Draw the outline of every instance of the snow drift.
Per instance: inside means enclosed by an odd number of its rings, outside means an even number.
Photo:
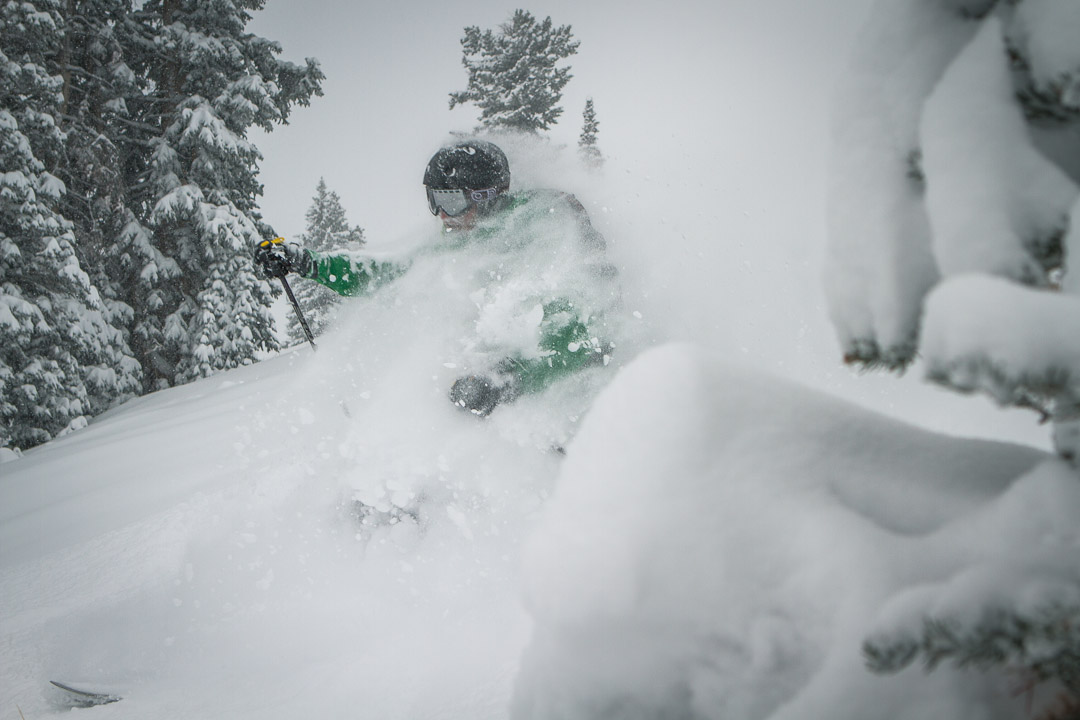
[[[1001,678],[940,669],[933,677],[879,678],[866,671],[859,648],[885,606],[914,589],[946,585],[978,568],[1013,561],[1038,564],[1078,541],[1066,520],[1080,510],[1080,492],[1065,465],[1018,446],[945,438],[874,415],[793,385],[710,358],[687,345],[652,349],[627,369],[598,400],[567,458],[554,493],[524,551],[525,601],[536,623],[516,686],[514,718],[839,718],[1014,717],[1021,705]],[[999,573],[1000,584],[1023,575]]]

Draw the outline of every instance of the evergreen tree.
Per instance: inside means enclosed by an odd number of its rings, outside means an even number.
[[[64,5],[64,26],[58,55],[54,59],[54,70],[63,80],[62,122],[66,137],[64,162],[57,169],[67,188],[62,207],[65,217],[74,223],[82,257],[93,261],[118,235],[118,219],[124,198],[123,159],[133,153],[124,145],[129,127],[120,124],[126,117],[125,98],[135,97],[140,91],[139,81],[124,61],[123,28],[129,22],[130,8],[127,0],[82,0]],[[96,273],[98,263],[89,262],[88,272]]]
[[[6,3],[0,11],[0,143],[0,225],[0,445],[25,449],[43,442],[135,391],[139,369],[109,316],[94,284],[81,266],[71,223],[57,211],[66,195],[66,185],[52,172],[64,161],[66,137],[60,126],[65,99],[63,75],[50,71],[63,53],[65,21],[57,1]]]
[[[849,119],[840,114],[836,148],[828,285],[832,314],[848,362],[901,369],[920,357],[928,379],[960,393],[983,393],[1002,405],[1037,409],[1042,420],[1053,420],[1057,458],[1024,477],[1080,472],[1080,358],[1076,350],[1080,309],[1080,183],[1080,60],[1073,31],[1080,23],[1080,3],[988,2],[972,3],[880,4],[860,44],[842,107],[856,110]],[[989,559],[976,575],[939,583],[904,601],[903,621],[892,620],[863,647],[871,670],[893,673],[921,657],[931,669],[944,660],[979,668],[1017,667],[1037,680],[1054,680],[1080,699],[1080,585],[1067,554],[1058,568],[1044,560],[1025,567],[1021,548]],[[910,42],[922,42],[921,61],[910,63]],[[974,607],[956,607],[958,597],[969,598]]]
[[[305,215],[307,223],[305,232],[302,236],[303,243],[312,250],[322,251],[345,248],[356,249],[365,243],[363,230],[358,226],[350,226],[338,194],[328,189],[324,179],[320,178],[312,203]]]
[[[124,224],[128,192],[125,186],[126,166],[137,161],[145,142],[130,120],[125,101],[137,97],[146,84],[126,63],[123,42],[128,36],[133,22],[131,0],[82,0],[63,4],[64,27],[58,56],[54,58],[54,70],[63,80],[62,123],[66,137],[64,159],[55,170],[67,188],[60,205],[61,212],[73,225],[79,259],[101,294],[102,312],[107,322],[122,332],[126,356],[133,358],[130,329],[138,312],[116,293],[116,266],[112,250]],[[132,379],[136,393],[141,392],[144,375],[140,358],[129,362],[137,369]],[[108,399],[112,404],[124,396]]]
[[[59,120],[65,99],[63,76],[49,72],[63,52],[64,22],[59,3],[48,0],[5,4],[0,10],[0,172],[0,445],[23,449],[44,442],[67,428],[85,422],[84,416],[104,410],[113,400],[127,396],[136,388],[138,365],[130,356],[120,332],[111,325],[96,288],[80,264],[72,224],[57,211],[67,188],[53,172],[63,161],[65,138]]]
[[[592,98],[587,98],[583,114],[583,128],[579,140],[579,152],[586,165],[591,168],[597,168],[603,164],[603,157],[597,145],[597,137],[599,122],[597,121]]]
[[[306,214],[306,230],[301,239],[304,245],[312,250],[321,251],[347,249],[357,249],[365,243],[363,231],[359,226],[349,226],[338,194],[328,189],[324,180],[320,178],[312,203]],[[341,299],[336,293],[316,283],[300,283],[293,290],[313,334],[317,336],[323,332],[331,321]],[[296,315],[290,315],[288,330],[290,345],[306,342],[306,337]]]
[[[68,425],[132,394],[182,382],[254,361],[257,352],[277,348],[269,307],[278,289],[253,275],[249,252],[257,239],[273,236],[256,209],[258,151],[246,138],[252,125],[268,130],[287,121],[291,108],[320,93],[321,72],[313,59],[301,67],[279,60],[280,45],[244,31],[251,14],[264,0],[149,0],[134,7],[131,0],[33,0],[0,7],[0,184],[0,442],[24,448],[48,439]]]
[[[557,63],[576,53],[579,43],[572,40],[571,27],[567,25],[554,28],[550,17],[538,23],[530,13],[520,9],[515,11],[510,21],[500,26],[498,32],[482,31],[476,26],[465,27],[462,62],[468,72],[467,90],[450,93],[450,107],[473,101],[481,110],[481,127],[493,130],[513,130],[532,133],[547,129],[555,123],[563,110],[558,105],[562,90],[571,77],[570,67],[556,68]]]
[[[123,158],[122,201],[117,214],[119,231],[113,243],[102,250],[109,296],[131,309],[130,342],[145,371],[145,390],[187,381],[255,361],[257,351],[277,348],[269,307],[275,290],[254,275],[249,252],[258,239],[273,236],[255,208],[261,187],[256,178],[259,151],[245,138],[251,125],[270,131],[275,123],[286,123],[292,105],[306,105],[313,94],[320,94],[321,72],[313,59],[304,68],[278,59],[280,45],[245,32],[250,10],[261,8],[262,0],[225,0],[209,3],[192,0],[152,0],[114,26],[124,63],[137,79],[136,89],[112,104],[115,145]]]

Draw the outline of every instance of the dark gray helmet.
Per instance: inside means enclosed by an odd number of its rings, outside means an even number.
[[[431,189],[478,190],[494,189],[500,193],[506,191],[510,184],[510,173],[508,161],[502,150],[492,143],[479,140],[471,140],[441,148],[429,161],[424,176],[424,185]]]

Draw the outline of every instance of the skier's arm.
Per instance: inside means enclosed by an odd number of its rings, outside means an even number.
[[[451,387],[449,397],[454,404],[479,416],[486,416],[499,404],[511,401],[523,394],[539,392],[557,380],[587,367],[604,365],[609,361],[612,345],[598,339],[575,313],[572,304],[564,298],[546,303],[538,348],[543,354],[539,357],[524,358],[514,357],[506,358],[496,366],[494,376],[472,375],[461,377]]]
[[[479,416],[487,416],[497,405],[511,401],[520,395],[539,392],[561,379],[589,367],[607,365],[614,345],[603,339],[596,329],[602,325],[591,317],[584,317],[568,298],[558,298],[544,304],[538,352],[527,357],[518,356],[506,358],[496,366],[491,374],[470,375],[459,378],[451,387],[449,397],[454,404]],[[603,288],[609,288],[613,298],[617,297],[617,268],[604,258],[605,241],[602,235],[593,227],[583,206],[573,195],[559,193],[568,205],[578,225],[578,236],[585,250],[584,266],[590,280]]]
[[[611,345],[596,336],[579,316],[572,303],[565,299],[558,299],[544,304],[544,318],[541,325],[541,337],[538,347],[541,352],[541,357],[507,359],[499,369],[510,376],[512,384],[519,393],[533,393],[544,389],[557,380],[587,367],[606,364],[610,356]]]
[[[507,359],[499,370],[510,377],[509,384],[520,393],[532,393],[542,390],[557,380],[587,367],[605,364],[609,361],[612,347],[596,330],[599,324],[595,318],[584,317],[569,298],[558,298],[545,303],[539,344],[540,357]],[[585,248],[585,266],[593,282],[602,288],[616,287],[618,271],[605,257],[605,239],[593,226],[583,205],[571,194],[564,194],[564,199],[569,206],[578,226],[578,236]]]
[[[304,276],[317,282],[344,296],[353,296],[365,294],[380,285],[400,275],[404,270],[404,266],[391,262],[380,262],[370,259],[358,259],[348,253],[323,253],[304,249],[311,259],[311,264]]]
[[[259,242],[254,251],[254,263],[267,278],[284,277],[291,272],[317,282],[344,296],[351,296],[363,294],[401,274],[406,266],[392,262],[381,262],[370,259],[360,259],[348,252],[317,252],[305,248],[295,241],[287,241],[280,237]]]

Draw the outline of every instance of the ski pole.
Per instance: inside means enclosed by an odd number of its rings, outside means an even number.
[[[300,306],[286,278],[287,271],[282,269],[281,274],[276,275],[280,280],[300,324],[308,341],[315,352],[317,348],[313,335],[305,319]],[[280,237],[276,237],[271,240],[263,240],[260,244],[260,248],[268,248],[273,244],[280,244],[284,243],[284,238]]]
[[[286,275],[278,275],[299,322],[309,343],[311,344],[313,351],[317,351],[317,347],[312,333],[305,319],[300,306],[285,276]]]

